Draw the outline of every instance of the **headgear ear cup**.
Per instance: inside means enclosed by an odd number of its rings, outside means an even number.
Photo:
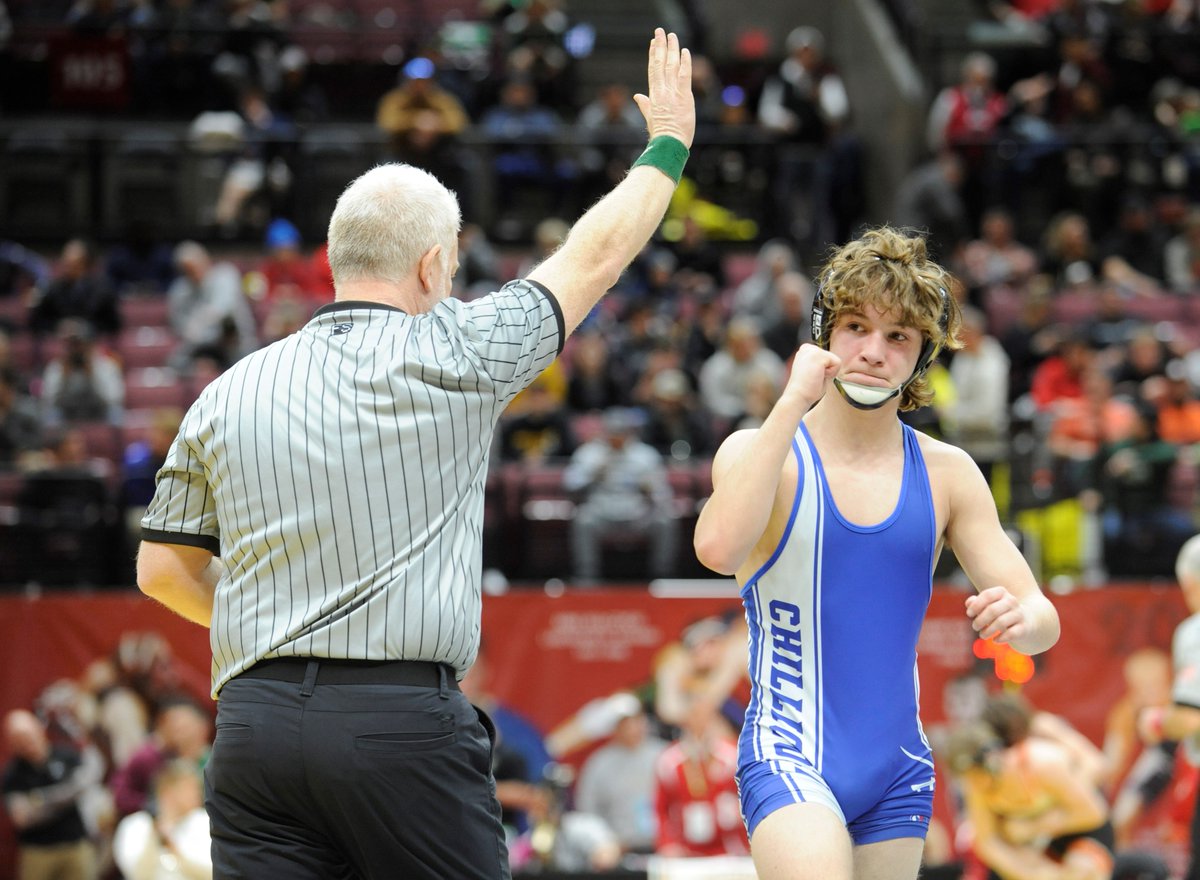
[[[810,332],[813,343],[822,348],[828,348],[828,337],[830,329],[828,322],[829,313],[823,301],[824,286],[819,283],[814,295],[810,317]]]
[[[906,385],[926,370],[932,363],[940,351],[948,331],[950,313],[949,292],[943,287],[938,287],[941,300],[941,310],[938,320],[938,333],[939,337],[936,341],[932,339],[924,340],[921,352],[912,375]]]

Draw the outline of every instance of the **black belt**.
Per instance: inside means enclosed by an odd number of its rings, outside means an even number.
[[[428,661],[364,661],[318,658],[278,658],[261,661],[237,677],[281,681],[300,684],[308,677],[311,665],[316,664],[316,684],[395,684],[435,688],[446,687],[459,690],[454,670],[447,665]]]

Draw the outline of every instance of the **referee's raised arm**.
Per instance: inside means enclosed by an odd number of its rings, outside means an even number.
[[[649,47],[647,95],[639,94],[634,98],[647,123],[649,144],[625,179],[578,220],[560,249],[531,271],[527,277],[551,291],[561,306],[567,334],[573,331],[648,241],[660,224],[683,169],[695,133],[695,106],[691,83],[691,58],[688,50],[680,48],[677,36],[658,28]]]

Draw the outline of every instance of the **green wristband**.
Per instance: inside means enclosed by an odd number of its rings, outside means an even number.
[[[632,167],[647,165],[657,169],[672,179],[678,185],[689,154],[688,148],[677,138],[667,135],[660,135],[651,140],[641,155],[633,163]]]

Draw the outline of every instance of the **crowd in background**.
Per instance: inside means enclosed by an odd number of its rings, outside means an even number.
[[[906,176],[887,221],[930,231],[934,250],[953,271],[964,310],[964,349],[934,365],[935,405],[905,418],[966,448],[978,462],[1041,575],[1083,579],[1168,577],[1177,547],[1195,531],[1200,440],[1200,16],[1196,2],[992,2],[986,14],[1037,40],[963,58],[960,80],[937,93],[928,115],[928,158]],[[351,106],[319,73],[285,2],[63,2],[52,20],[84,34],[118,34],[129,41],[134,85],[129,118],[175,118],[237,143],[211,207],[211,239],[170,241],[143,227],[113,241],[0,241],[0,575],[10,586],[29,583],[128,585],[137,523],[184,410],[212,378],[245,353],[297,330],[334,292],[322,241],[304,240],[295,214],[306,193],[292,153],[300,128],[340,118]],[[698,149],[660,239],[637,260],[552,366],[506,411],[493,456],[493,471],[552,482],[556,507],[489,506],[490,564],[515,581],[529,573],[528,561],[496,550],[505,517],[531,531],[550,518],[566,522],[570,565],[557,574],[583,584],[604,578],[605,542],[635,540],[643,578],[681,573],[690,558],[689,524],[713,450],[731,431],[759,424],[777,398],[795,348],[806,339],[818,256],[863,221],[867,148],[855,133],[854,108],[825,35],[808,26],[791,32],[773,54],[715,64],[697,44]],[[559,244],[574,213],[624,172],[642,142],[642,124],[621,84],[581,95],[575,72],[589,39],[566,3],[533,0],[472,8],[491,37],[462,44],[438,26],[416,34],[366,98],[389,157],[427,167],[458,191],[464,202],[457,295],[473,298],[530,267]],[[652,691],[608,697],[544,735],[493,705],[502,733],[496,771],[517,868],[603,869],[634,855],[745,852],[732,794],[729,738],[740,722],[727,674],[738,625],[712,619],[696,624],[655,671]],[[211,735],[207,709],[170,678],[169,650],[150,637],[132,641],[4,722],[9,751],[40,767],[53,750],[74,782],[58,791],[56,841],[83,843],[77,858],[157,860],[168,840],[177,860],[195,847],[196,775]],[[1125,787],[1137,737],[1114,706],[1112,739],[1091,779],[1120,835],[1163,789],[1174,755],[1153,755]],[[975,760],[1019,753],[1028,734],[1002,706],[979,727],[966,717],[955,773],[967,778]],[[0,28],[45,24],[46,4],[9,3]],[[1131,702],[1167,699],[1157,677],[1129,669]],[[603,740],[575,779],[556,770],[558,759]],[[35,826],[49,814],[7,801],[11,820]],[[1079,743],[1043,717],[1039,729],[1061,751]],[[495,145],[485,164],[464,142],[470,132]],[[754,220],[729,195],[739,188],[760,198]],[[481,179],[504,210],[484,224]],[[474,669],[477,702],[488,705],[486,659]],[[681,800],[699,791],[706,806],[685,809]],[[769,143],[769,169],[756,164]]]

